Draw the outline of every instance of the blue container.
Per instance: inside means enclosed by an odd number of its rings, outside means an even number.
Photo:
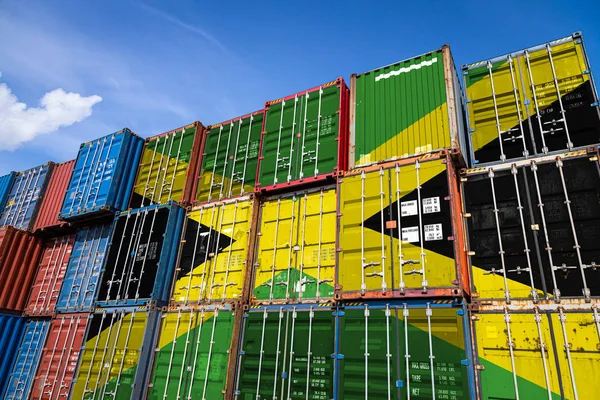
[[[163,205],[154,205],[120,213],[114,222],[111,242],[108,250],[99,291],[97,307],[164,305],[168,303],[179,249],[185,216],[185,210],[171,202]]]
[[[56,313],[67,313],[88,312],[92,311],[93,303],[98,289],[99,281],[111,233],[111,224],[105,224],[86,227],[78,230],[64,278],[56,307]]]
[[[0,177],[0,210],[4,209],[7,200],[16,176],[16,172],[12,172],[4,176]],[[0,214],[1,215],[1,210]]]
[[[0,394],[3,394],[7,379],[14,361],[14,359],[22,337],[25,325],[25,319],[20,316],[0,313]]]
[[[142,151],[144,140],[126,128],[120,131],[81,145],[59,217],[60,220],[74,221],[105,216],[127,208]]]
[[[7,385],[4,395],[4,400],[17,400],[29,398],[32,385],[39,363],[50,324],[50,320],[30,320],[25,327],[25,331],[14,361],[11,372],[8,378]]]
[[[9,225],[22,230],[31,230],[34,225],[36,217],[52,171],[55,165],[52,161],[45,164],[16,174],[14,182],[8,196],[0,221],[0,226],[5,226]]]

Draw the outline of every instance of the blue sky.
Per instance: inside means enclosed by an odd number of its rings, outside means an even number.
[[[266,2],[160,1],[83,1],[53,0],[24,2],[5,0],[0,2],[0,162],[0,174],[27,169],[50,160],[59,162],[75,158],[80,143],[128,127],[141,136],[147,137],[199,120],[206,125],[223,121],[261,108],[266,100],[279,98],[331,80],[338,76],[348,79],[352,72],[362,72],[439,48],[445,43],[450,44],[457,65],[480,60],[567,35],[582,29],[592,65],[600,65],[600,6],[597,1],[562,2],[556,1],[426,1],[333,2],[305,0],[301,2],[273,1]]]

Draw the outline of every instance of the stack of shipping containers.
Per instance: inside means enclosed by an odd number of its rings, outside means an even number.
[[[448,46],[351,77],[349,89],[342,78],[266,103],[261,110],[206,127],[196,122],[144,140],[127,129],[82,144],[75,160],[44,165],[0,178],[0,399],[65,399],[397,399],[600,398],[597,386],[591,378],[600,360],[599,270],[600,258],[600,108],[580,33],[542,45],[462,67],[464,91]]]
[[[600,113],[598,101],[581,35],[575,35],[521,51],[464,66],[472,167],[462,173],[462,188],[468,238],[469,264],[473,282],[472,331],[478,397],[485,399],[508,398],[546,398],[591,399],[600,397],[600,392],[592,376],[596,376],[600,354],[600,320],[597,307],[600,294],[597,265],[600,254],[600,166],[598,162],[598,144],[600,140]]]

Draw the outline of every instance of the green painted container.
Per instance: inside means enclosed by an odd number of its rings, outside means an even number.
[[[306,184],[330,179],[338,173],[347,169],[348,139],[348,88],[341,77],[334,81],[284,98],[267,102],[265,106],[266,112],[260,151],[257,188],[261,191],[281,190],[291,185]]]
[[[158,337],[148,393],[148,400],[179,399],[223,399],[227,389],[227,373],[229,369],[230,354],[235,354],[232,347],[238,344],[232,342],[236,313],[229,307],[217,308],[208,307],[195,309],[183,309],[163,313],[160,332]]]
[[[264,110],[260,110],[222,123],[209,126],[206,134],[201,167],[195,197],[196,203],[202,203],[240,196],[253,192],[255,188],[260,142],[264,117]]]
[[[234,399],[244,400],[251,399],[319,399],[328,400],[333,398],[334,380],[334,369],[335,319],[330,304],[324,305],[271,306],[251,308],[244,316],[240,341],[241,342],[234,395]]]
[[[457,150],[464,155],[468,154],[466,144],[463,96],[457,72],[448,46],[443,46],[441,49],[360,74],[351,75],[350,104],[350,167],[360,166],[407,157],[443,149]]]

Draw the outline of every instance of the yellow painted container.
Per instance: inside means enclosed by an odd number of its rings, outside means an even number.
[[[350,171],[344,175],[339,184],[339,242],[337,280],[337,297],[342,299],[438,296],[459,296],[469,291],[469,280],[463,242],[464,238],[457,173],[450,156],[444,152]]]
[[[480,398],[486,400],[501,399],[596,399],[600,398],[600,389],[596,378],[600,373],[600,329],[597,305],[586,304],[580,309],[544,304],[536,306],[531,303],[504,308],[490,309],[473,314],[472,319],[473,333],[475,341],[477,381]]]
[[[252,225],[253,210],[255,201],[250,195],[231,200],[206,204],[195,207],[188,213],[184,233],[184,240],[177,265],[173,293],[171,299],[172,304],[189,306],[217,302],[230,302],[244,299],[247,273],[247,265],[248,249],[252,247],[249,241],[253,234]]]
[[[252,301],[260,303],[297,302],[330,300],[334,294],[336,239],[336,218],[337,206],[336,191],[334,187],[329,187],[295,192],[266,199],[260,206],[260,222],[257,241],[256,257],[253,267],[253,288]]]

